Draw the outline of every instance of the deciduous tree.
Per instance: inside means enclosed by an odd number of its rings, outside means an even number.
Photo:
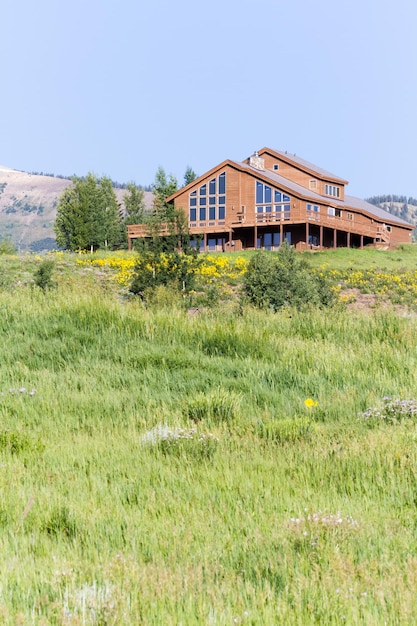
[[[56,220],[54,225],[58,246],[70,250],[95,250],[99,248],[116,248],[120,245],[122,220],[116,195],[112,186],[111,180],[105,177],[99,179],[90,172],[85,178],[72,178],[72,185],[65,189],[59,200]]]
[[[145,207],[144,190],[132,183],[127,184],[127,191],[124,195],[124,203],[126,212],[125,219],[125,224],[139,224],[143,222],[145,214]]]

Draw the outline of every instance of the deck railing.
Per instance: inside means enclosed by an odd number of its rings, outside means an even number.
[[[224,219],[216,220],[193,221],[188,224],[191,234],[205,232],[223,232],[242,227],[261,227],[269,225],[278,225],[282,223],[291,224],[297,224],[308,223],[364,236],[388,243],[390,239],[390,230],[385,224],[377,223],[357,223],[351,218],[310,211],[294,209],[287,211],[256,213],[249,215],[241,213],[237,214],[231,223]],[[149,236],[149,228],[146,224],[128,225],[128,238],[131,239]],[[170,231],[167,224],[162,224],[158,232],[162,235],[169,235]]]

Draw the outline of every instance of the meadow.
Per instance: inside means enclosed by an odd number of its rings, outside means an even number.
[[[0,257],[0,623],[7,625],[116,625],[413,624],[417,623],[417,322],[413,292],[417,276],[417,251],[411,246],[395,251],[340,251],[306,257],[316,271],[338,273],[340,305],[328,310],[262,312],[241,303],[237,296],[247,257],[212,256],[204,261],[200,286],[191,303],[161,290],[147,306],[126,291],[134,255],[53,255],[55,287],[45,292],[34,285],[33,276],[43,257]],[[342,296],[353,284],[358,293],[376,292],[375,304],[365,311],[354,310]],[[384,292],[376,289],[383,274]]]

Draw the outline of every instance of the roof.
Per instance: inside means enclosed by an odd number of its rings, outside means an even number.
[[[254,167],[245,162],[238,162],[227,159],[196,179],[167,198],[168,202],[174,200],[176,196],[183,193],[187,189],[199,184],[200,179],[205,179],[219,170],[229,166],[269,182],[298,197],[336,208],[357,210],[374,217],[379,221],[395,224],[413,229],[414,225],[364,200],[345,194],[344,200],[321,195],[271,170],[265,169],[261,170]],[[322,169],[315,166],[294,155],[289,155],[285,152],[275,151],[264,147],[260,152],[267,152],[281,156],[289,162],[296,162],[302,169],[307,169],[323,178],[347,184],[347,182]]]
[[[374,215],[379,219],[396,223],[402,225],[415,228],[415,225],[411,224],[403,219],[393,215],[387,211],[364,200],[351,196],[345,195],[345,204],[358,209],[364,212],[370,213]]]
[[[339,199],[323,196],[296,183],[270,170],[259,170],[245,163],[239,164],[235,163],[256,176],[267,179],[272,183],[290,191],[295,195],[304,197],[321,204],[325,203],[326,205],[347,209],[349,208],[356,209],[374,216],[380,220],[414,228],[414,225],[364,200],[351,196],[345,195],[344,201]]]
[[[286,151],[282,151],[274,150],[270,148],[265,147],[257,153],[261,156],[261,154],[266,152],[270,154],[278,156],[289,163],[297,164],[301,169],[311,171],[309,172],[315,173],[318,177],[338,182],[344,184],[348,184],[348,181],[338,176],[303,159],[294,154],[291,154]]]

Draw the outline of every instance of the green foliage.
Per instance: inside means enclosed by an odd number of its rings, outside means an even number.
[[[186,402],[183,411],[183,415],[194,422],[205,420],[216,422],[232,423],[236,419],[239,414],[241,402],[241,396],[236,393],[220,389],[197,394]]]
[[[47,259],[42,261],[39,266],[34,275],[34,284],[44,291],[44,292],[54,287],[54,283],[52,280],[52,274],[54,270],[55,264],[53,260]]]
[[[80,255],[57,253],[55,276],[61,287],[51,299],[24,283],[38,261],[31,256],[0,258],[1,274],[12,277],[14,288],[1,290],[0,343],[0,418],[4,444],[0,451],[1,500],[0,505],[1,547],[0,553],[1,623],[12,624],[277,624],[416,624],[415,579],[417,430],[414,416],[399,420],[392,426],[380,420],[369,430],[357,414],[379,404],[382,396],[416,398],[417,388],[417,318],[380,310],[369,313],[336,309],[328,316],[318,309],[265,311],[243,306],[238,315],[226,308],[189,317],[184,311],[143,307],[136,298],[123,298],[123,292],[103,288],[112,275],[101,267],[79,265]],[[143,446],[142,436],[158,424],[181,424],[184,430],[213,435],[207,448],[192,439]],[[308,398],[316,399],[326,419],[317,423],[315,410],[303,405]],[[6,390],[24,386],[36,389],[36,396]],[[215,407],[216,397],[224,393],[224,408]],[[37,449],[37,441],[48,443],[41,455]],[[306,417],[315,417],[310,431]]]
[[[153,450],[161,452],[164,456],[169,456],[193,458],[199,460],[212,459],[217,450],[219,440],[214,434],[199,431],[195,428],[170,428],[166,426],[157,426],[144,434],[141,439],[141,443]]]
[[[0,244],[0,255],[12,255],[16,253],[16,249],[14,244],[13,243],[9,238],[5,237],[1,239]]]
[[[18,454],[24,452],[34,452],[39,453],[43,452],[45,446],[38,438],[31,433],[25,431],[5,429],[0,430],[0,451],[4,452],[6,451],[12,454]]]
[[[43,529],[48,535],[55,537],[60,537],[72,540],[75,539],[78,533],[77,523],[73,515],[66,506],[54,508],[50,515],[50,517],[44,522]]]
[[[176,251],[158,253],[150,250],[143,250],[138,257],[134,270],[134,276],[130,286],[130,292],[144,299],[147,291],[152,290],[160,286],[170,287],[176,291],[188,292],[193,289],[195,278],[195,273],[199,264],[199,260],[197,255],[180,253]]]
[[[197,175],[191,167],[192,166],[187,166],[184,176],[184,186],[188,185],[189,184],[194,181],[197,177]]]
[[[313,273],[306,262],[298,256],[294,249],[286,243],[275,256],[267,252],[259,252],[253,256],[249,263],[247,272],[244,278],[244,292],[249,302],[259,308],[277,310],[285,306],[291,306],[299,309],[309,305],[318,306],[332,306],[336,301],[336,295],[329,280],[323,275]]]
[[[305,418],[282,418],[284,419],[263,421],[258,425],[258,433],[261,438],[281,444],[288,443],[293,444],[302,441],[307,441],[311,439],[314,431],[314,425],[311,419]]]
[[[127,184],[127,191],[124,196],[124,201],[126,212],[125,223],[126,225],[133,224],[141,224],[144,220],[145,207],[144,190],[131,183]]]
[[[154,194],[153,216],[161,222],[170,221],[173,217],[173,206],[167,203],[166,199],[174,193],[178,188],[178,183],[176,178],[171,173],[168,177],[163,167],[160,166],[157,171],[155,176],[155,180],[152,186],[152,190]]]
[[[110,179],[106,178],[97,179],[93,174],[89,173],[85,179],[74,178],[71,186],[65,189],[60,198],[57,208],[57,215],[54,227],[58,246],[71,251],[88,250],[92,251],[101,248],[115,249],[120,245],[122,237],[122,221],[116,196]]]

